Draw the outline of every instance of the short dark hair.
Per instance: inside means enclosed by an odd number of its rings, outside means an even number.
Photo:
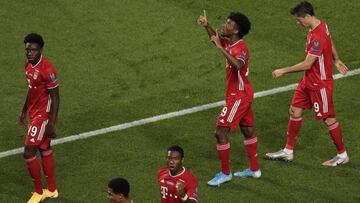
[[[308,15],[313,16],[315,15],[313,7],[310,2],[305,1],[303,1],[301,2],[291,9],[290,8],[290,13],[295,16],[300,17],[305,17],[306,14],[310,14]]]
[[[29,43],[36,43],[41,47],[39,48],[43,48],[44,44],[44,40],[43,40],[42,36],[36,33],[31,33],[27,35],[26,35],[24,39],[24,44]]]
[[[117,194],[121,194],[125,196],[126,197],[128,197],[130,190],[130,186],[127,180],[123,178],[114,178],[116,179],[112,179],[108,184],[108,187],[112,189],[113,193]]]
[[[182,159],[184,156],[184,150],[179,146],[175,145],[170,147],[169,147],[167,151],[176,151],[180,153]]]
[[[251,28],[251,24],[247,16],[239,12],[233,12],[227,17],[230,19],[235,22],[238,28],[238,36],[241,38],[248,34]]]

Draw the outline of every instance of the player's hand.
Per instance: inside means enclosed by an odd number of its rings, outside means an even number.
[[[26,112],[22,112],[19,117],[18,120],[19,124],[23,129],[25,127],[26,123]]]
[[[214,41],[214,43],[218,48],[222,48],[222,44],[219,36],[217,30],[216,31],[216,35],[212,35],[210,39],[213,43]]]
[[[335,59],[335,65],[339,73],[343,74],[344,75],[347,73],[348,69],[348,68],[341,60],[337,59],[336,61]]]
[[[206,11],[204,10],[202,11],[204,12],[203,15],[200,15],[197,21],[198,24],[204,26],[204,27],[208,26],[208,21],[206,15]]]
[[[275,78],[281,77],[284,73],[282,70],[283,69],[277,69],[272,72],[272,77]]]
[[[181,182],[177,182],[176,185],[175,185],[179,195],[182,197],[184,197],[186,194],[185,189],[185,185]]]
[[[49,122],[46,129],[46,135],[51,138],[55,138],[56,136],[55,130],[55,126],[54,124]]]

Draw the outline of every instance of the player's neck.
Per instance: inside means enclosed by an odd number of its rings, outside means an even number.
[[[41,57],[39,57],[35,60],[32,62],[31,63],[32,67],[35,67],[39,62],[42,58],[42,55],[39,56]]]
[[[170,171],[171,176],[176,176],[182,173],[185,169],[182,165],[181,168],[177,171],[174,173],[173,173]]]
[[[313,18],[310,23],[310,26],[311,30],[312,30],[318,26],[321,22],[321,21],[314,16],[313,17]]]
[[[240,40],[242,39],[236,34],[237,35],[232,35],[229,39],[230,45],[232,45],[239,41]]]

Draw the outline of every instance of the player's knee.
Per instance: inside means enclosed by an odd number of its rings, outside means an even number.
[[[337,122],[336,118],[331,118],[327,117],[329,118],[324,119],[324,121],[328,126],[333,124]]]
[[[28,159],[34,157],[36,154],[36,149],[31,147],[25,146],[24,149],[24,151],[23,155],[24,159]]]
[[[246,137],[250,137],[254,134],[254,130],[253,127],[248,127],[240,126],[240,128],[245,138]]]
[[[222,144],[222,143],[226,143],[227,142],[226,131],[219,129],[218,128],[215,132],[215,136],[217,140],[217,143]]]
[[[298,118],[302,116],[302,109],[291,106],[290,105],[289,111],[289,115],[294,118]]]

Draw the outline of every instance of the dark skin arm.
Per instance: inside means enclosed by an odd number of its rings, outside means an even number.
[[[199,16],[198,21],[197,19],[198,24],[203,26],[207,32],[209,37],[214,44],[216,45],[219,50],[225,57],[228,60],[232,67],[234,67],[239,70],[244,64],[242,61],[237,59],[228,52],[227,52],[223,46],[220,38],[218,35],[217,31],[215,31],[209,24],[206,16],[206,12],[204,9],[204,14]]]
[[[27,107],[28,99],[28,92],[27,94],[23,108],[21,113],[18,119],[18,121],[20,125],[20,126],[24,128],[26,124]]]
[[[49,137],[54,138],[56,137],[55,128],[55,123],[57,112],[58,114],[60,100],[59,91],[59,87],[55,87],[57,88],[49,89],[48,90],[51,100],[50,113],[48,122],[46,130],[46,133]]]
[[[239,70],[243,67],[244,63],[243,61],[237,59],[233,56],[223,47],[219,37],[217,33],[215,34],[217,35],[213,35],[210,40],[214,42],[216,46],[219,50],[225,57],[228,60],[232,67],[234,67],[238,70]]]
[[[181,198],[185,197],[186,196],[185,185],[181,182],[177,182],[176,184],[176,188]],[[192,199],[187,198],[187,200],[183,202],[188,203],[196,203],[196,201],[194,200],[190,200]]]

